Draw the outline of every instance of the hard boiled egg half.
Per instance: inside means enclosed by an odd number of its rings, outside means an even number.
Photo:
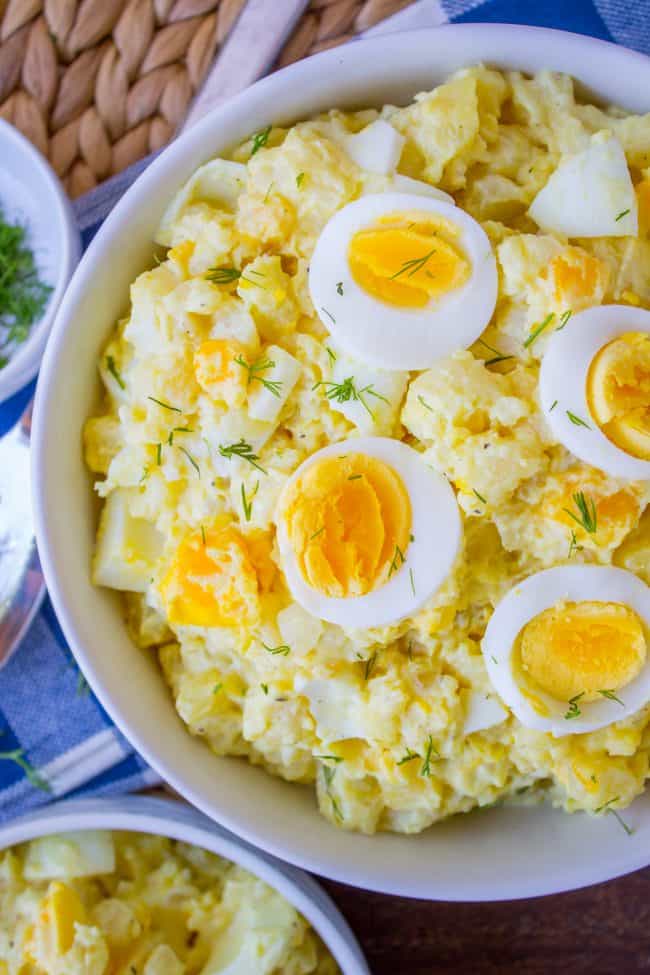
[[[536,573],[511,590],[494,610],[481,645],[489,677],[498,694],[524,726],[552,733],[556,737],[593,731],[629,717],[650,701],[650,663],[648,657],[650,626],[650,588],[634,574],[615,567],[578,565],[557,567]]]
[[[281,493],[276,512],[277,536],[286,580],[295,600],[312,615],[350,629],[383,626],[415,613],[439,587],[448,574],[458,551],[461,537],[461,518],[452,488],[444,477],[427,466],[416,450],[390,437],[353,438],[317,451],[294,472]]]
[[[490,242],[479,224],[466,212],[446,201],[408,193],[386,192],[362,196],[336,213],[321,232],[310,264],[309,285],[314,307],[324,325],[347,354],[378,368],[401,370],[426,369],[437,359],[474,343],[492,317],[497,295],[497,270]]]
[[[650,479],[650,312],[639,308],[621,305],[607,305],[591,308],[573,316],[551,336],[541,366],[539,387],[541,407],[556,438],[571,452],[585,462],[617,477],[636,480]]]

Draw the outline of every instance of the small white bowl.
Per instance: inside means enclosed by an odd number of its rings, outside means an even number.
[[[0,404],[25,385],[37,374],[49,333],[66,286],[80,258],[81,241],[70,204],[55,174],[44,158],[17,129],[0,118],[0,209],[5,219],[12,223],[20,222],[27,228],[27,242],[33,253],[40,277],[52,290],[42,316],[31,328],[28,338],[18,348],[0,372]]]
[[[313,879],[303,872],[287,865],[241,841],[190,807],[178,801],[141,796],[131,796],[117,799],[87,799],[60,802],[25,816],[0,829],[0,850],[48,834],[88,830],[130,831],[165,836],[203,848],[241,866],[273,887],[306,918],[333,955],[344,975],[371,975],[355,936],[331,899]]]
[[[573,74],[591,96],[638,112],[650,110],[650,59],[605,42],[557,31],[491,24],[465,24],[384,36],[327,51],[269,76],[200,121],[159,156],[118,203],[84,255],[62,305],[45,356],[38,389],[33,439],[35,516],[39,549],[51,598],[73,652],[102,704],[145,759],[180,793],[209,816],[274,855],[346,883],[401,895],[452,900],[497,900],[553,893],[608,879],[650,863],[650,793],[637,800],[626,814],[636,831],[628,837],[612,817],[570,816],[546,806],[533,809],[502,808],[456,817],[416,836],[382,833],[372,837],[336,829],[317,811],[313,790],[288,783],[238,759],[217,758],[200,739],[190,736],[177,713],[154,656],[136,651],[129,636],[117,594],[91,586],[90,567],[96,532],[96,506],[80,446],[82,425],[98,403],[97,360],[114,324],[127,308],[130,282],[152,262],[152,242],[159,220],[173,194],[198,166],[271,122],[287,124],[330,108],[407,103],[418,91],[432,88],[456,69],[478,62],[531,72],[546,68]]]

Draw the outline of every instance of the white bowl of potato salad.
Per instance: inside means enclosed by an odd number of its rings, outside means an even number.
[[[180,802],[155,798],[133,797],[112,800],[78,800],[60,803],[23,818],[0,831],[0,967],[8,975],[29,970],[58,975],[273,975],[279,971],[291,975],[368,975],[368,969],[353,934],[326,894],[306,875],[254,850]]]
[[[328,53],[263,81],[206,120],[154,163],[112,214],[85,257],[58,320],[40,385],[35,432],[38,535],[54,603],[78,660],[106,707],[148,760],[194,804],[238,833],[289,860],[352,883],[421,896],[484,898],[524,896],[589,883],[646,863],[650,823],[644,791],[650,744],[649,432],[650,334],[650,118],[644,115],[650,61],[623,50],[572,35],[517,28],[466,26],[387,38]]]

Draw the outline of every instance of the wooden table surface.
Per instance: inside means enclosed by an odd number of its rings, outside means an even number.
[[[365,952],[373,975],[515,975],[633,975],[638,972],[650,972],[650,868],[622,878],[579,891],[550,897],[488,904],[427,902],[369,893],[327,881],[321,881],[352,926]]]

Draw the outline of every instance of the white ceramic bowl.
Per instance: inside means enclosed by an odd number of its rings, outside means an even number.
[[[12,356],[6,366],[0,370],[0,403],[23,387],[36,375],[53,321],[65,289],[80,257],[80,237],[69,202],[54,172],[44,158],[17,129],[0,118],[0,207],[5,218],[11,222],[19,221],[27,225],[28,243],[34,253],[35,261],[42,279],[51,286],[52,290],[42,316],[32,327],[29,335]]]
[[[277,856],[350,884],[406,895],[441,899],[486,900],[532,896],[586,885],[630,871],[650,863],[650,796],[638,800],[627,815],[636,832],[628,838],[612,817],[597,820],[581,815],[570,816],[548,809],[499,809],[457,817],[416,836],[382,834],[369,837],[337,830],[318,814],[312,790],[288,784],[240,760],[215,758],[204,743],[186,733],[153,657],[135,651],[123,623],[119,597],[91,586],[89,568],[96,526],[96,510],[80,450],[81,428],[97,397],[96,360],[114,322],[126,307],[129,283],[151,260],[151,239],[163,210],[176,189],[199,164],[272,121],[286,123],[334,106],[357,106],[408,101],[418,90],[430,88],[457,68],[480,61],[531,72],[547,67],[574,74],[592,93],[636,111],[650,110],[650,59],[585,37],[537,29],[494,25],[464,25],[392,35],[327,52],[268,77],[203,120],[173,144],[146,171],[111,214],[81,263],[61,307],[47,351],[38,390],[34,440],[36,521],[39,546],[50,593],[67,638],[87,678],[107,710],[145,758],[187,799],[225,826]]]
[[[371,975],[361,950],[351,930],[332,901],[314,880],[301,871],[286,865],[239,840],[190,807],[177,801],[147,797],[132,797],[113,799],[76,800],[57,803],[26,816],[0,829],[0,850],[47,834],[86,830],[131,831],[159,835],[186,842],[206,849],[236,863],[272,886],[305,917],[320,936],[338,963],[343,975]]]

